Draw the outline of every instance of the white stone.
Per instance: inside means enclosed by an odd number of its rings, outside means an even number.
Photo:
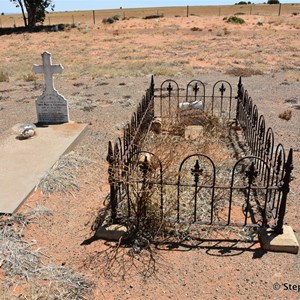
[[[203,105],[202,101],[195,101],[193,102],[185,102],[179,103],[179,108],[180,110],[195,109],[203,109]]]
[[[61,74],[64,68],[60,65],[52,65],[51,54],[47,52],[42,53],[43,65],[33,65],[33,72],[38,73],[43,73],[45,80],[45,89],[42,95],[36,100],[36,104],[38,123],[50,124],[69,123],[69,112],[68,105],[66,99],[55,90],[53,80],[53,74],[57,73]]]

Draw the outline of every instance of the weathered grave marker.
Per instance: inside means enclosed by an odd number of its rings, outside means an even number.
[[[53,78],[53,74],[57,73],[62,74],[63,68],[61,64],[52,65],[51,54],[45,51],[42,55],[43,65],[33,65],[33,72],[38,73],[43,73],[45,80],[45,89],[42,95],[36,100],[36,104],[38,123],[45,124],[50,124],[69,123],[69,112],[67,100],[55,90],[54,85]]]

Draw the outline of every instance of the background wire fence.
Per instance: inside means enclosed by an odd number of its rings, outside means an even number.
[[[44,24],[45,25],[67,24],[86,25],[90,26],[95,25],[99,26],[104,18],[109,18],[115,16],[119,16],[119,19],[138,18],[146,18],[150,16],[165,17],[178,17],[197,16],[201,17],[218,16],[223,17],[231,15],[246,15],[269,16],[300,14],[300,4],[294,3],[296,4],[269,5],[265,4],[237,5],[211,6],[192,6],[170,7],[144,8],[123,8],[103,10],[98,10],[66,12],[51,12],[47,14]],[[24,26],[23,19],[21,15],[0,15],[0,27],[17,27]]]

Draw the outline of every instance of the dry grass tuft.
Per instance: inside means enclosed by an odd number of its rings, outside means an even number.
[[[77,173],[79,168],[82,166],[93,163],[93,161],[77,154],[73,152],[69,153],[69,154],[62,156],[52,168],[52,169],[43,176],[37,186],[37,188],[40,188],[42,192],[49,195],[54,192],[73,193],[70,191],[79,191],[80,188],[76,178]]]
[[[256,69],[246,67],[244,68],[235,67],[230,69],[229,69],[225,71],[225,74],[234,75],[234,76],[251,77],[253,75],[264,75],[263,71]]]
[[[278,115],[278,117],[284,120],[289,121],[292,117],[292,111],[289,109],[286,110]]]
[[[29,82],[35,81],[39,78],[38,77],[36,74],[32,73],[29,73],[23,76],[24,81]]]
[[[0,288],[0,292],[4,299],[15,299],[9,289],[17,285],[24,285],[24,289],[17,299],[85,299],[85,296],[91,292],[91,284],[83,277],[72,270],[66,267],[53,264],[41,248],[36,248],[36,243],[34,240],[30,242],[23,240],[23,230],[29,223],[38,222],[41,216],[47,217],[52,214],[49,210],[38,205],[35,209],[23,214],[14,214],[10,216],[0,216],[0,266],[3,271],[5,276],[5,280]]]
[[[194,31],[203,31],[203,29],[198,27],[193,27],[189,30]]]
[[[9,82],[9,77],[6,72],[5,74],[2,70],[0,73],[0,82]]]

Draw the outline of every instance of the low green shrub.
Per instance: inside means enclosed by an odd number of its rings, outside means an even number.
[[[226,22],[229,23],[240,24],[244,24],[245,22],[245,20],[236,16],[232,16],[228,18]]]
[[[113,16],[108,18],[104,18],[102,21],[103,24],[111,24],[119,20],[120,20],[120,16],[119,15],[115,15]]]

